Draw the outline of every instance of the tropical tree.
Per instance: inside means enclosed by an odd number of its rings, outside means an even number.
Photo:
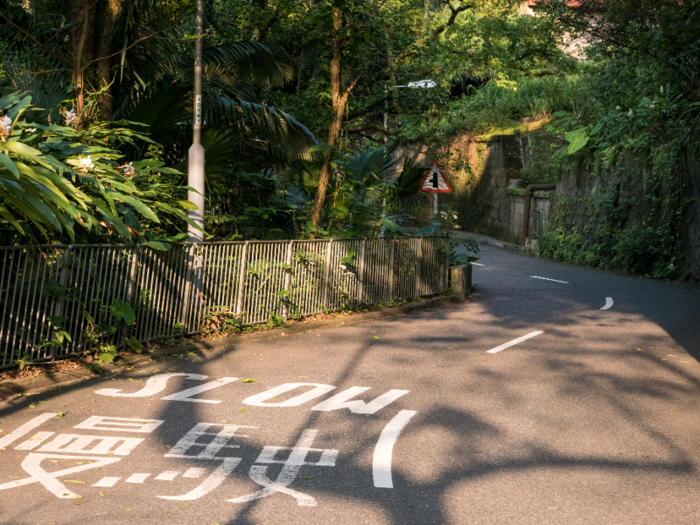
[[[163,9],[159,2],[151,0],[114,0],[108,5],[85,4],[78,10],[73,0],[66,0],[55,7],[76,18],[70,30],[59,24],[52,34],[47,27],[49,5],[39,2],[32,11],[19,2],[11,2],[7,10],[0,13],[9,23],[0,34],[13,45],[2,68],[0,83],[12,89],[30,93],[44,111],[33,114],[35,120],[44,124],[60,121],[65,107],[70,108],[77,118],[76,129],[84,129],[107,120],[129,120],[146,126],[126,125],[137,137],[118,146],[129,161],[150,156],[177,170],[185,171],[187,164],[187,151],[192,139],[192,91],[193,80],[190,26],[182,21],[184,6],[169,4]],[[260,90],[283,86],[293,75],[282,50],[251,41],[222,42],[220,38],[206,38],[204,54],[204,128],[202,143],[207,151],[206,174],[209,182],[239,168],[282,166],[294,158],[308,156],[308,147],[316,141],[307,128],[289,115],[257,101]],[[183,174],[161,172],[160,185],[184,184]],[[83,38],[83,55],[76,55],[75,38]],[[110,8],[112,14],[109,22],[103,17]],[[58,45],[51,47],[52,38],[58,39]],[[138,139],[147,135],[150,141]],[[91,27],[96,20],[104,21]]]

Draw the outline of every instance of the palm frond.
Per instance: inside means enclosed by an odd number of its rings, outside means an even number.
[[[374,149],[365,149],[352,156],[350,160],[345,164],[345,168],[346,176],[349,175],[363,187],[367,188],[390,181],[395,177],[398,161],[392,149],[381,146]]]

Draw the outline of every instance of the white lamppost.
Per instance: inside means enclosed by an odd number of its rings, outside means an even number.
[[[201,143],[202,109],[202,45],[203,23],[203,0],[197,0],[194,83],[193,143],[189,150],[188,159],[188,185],[195,190],[188,192],[188,200],[197,206],[198,210],[189,210],[188,215],[191,220],[203,230],[201,231],[188,224],[188,242],[201,242],[204,238],[204,217],[205,201],[204,197],[205,189],[205,151]]]

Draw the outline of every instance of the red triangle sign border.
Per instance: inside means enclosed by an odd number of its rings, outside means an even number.
[[[423,179],[421,186],[420,192],[431,193],[451,193],[454,191],[444,175],[437,161],[433,161],[430,165],[430,169],[426,173]],[[436,167],[439,176],[442,180],[447,189],[436,189],[430,188],[428,189],[424,188],[428,179],[433,172]]]

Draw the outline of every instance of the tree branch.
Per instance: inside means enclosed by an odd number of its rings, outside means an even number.
[[[9,18],[0,10],[0,15],[25,36],[29,38],[37,45],[53,57],[67,64],[72,67],[73,66],[69,60],[56,54],[50,50],[44,47],[35,37],[19,26]]]
[[[115,56],[120,55],[124,52],[130,49],[140,42],[146,40],[155,36],[160,33],[165,31],[168,29],[162,29],[151,34],[138,39],[124,49],[104,57],[99,57],[85,64],[85,68],[94,63],[100,60],[111,58]]]
[[[452,8],[451,1],[447,1],[447,6],[451,12],[450,18],[448,19],[447,23],[440,26],[434,29],[432,33],[433,38],[437,36],[443,32],[449,27],[454,24],[459,13],[475,7],[475,4],[470,2],[471,3],[464,4],[456,8]]]
[[[354,38],[359,31],[364,25],[364,21],[362,21],[359,25],[355,26],[345,38],[340,40],[339,42],[339,46],[341,50],[346,46],[348,42]]]
[[[349,94],[356,86],[361,77],[362,77],[363,73],[360,73],[353,82],[345,91],[345,96],[349,95]]]

